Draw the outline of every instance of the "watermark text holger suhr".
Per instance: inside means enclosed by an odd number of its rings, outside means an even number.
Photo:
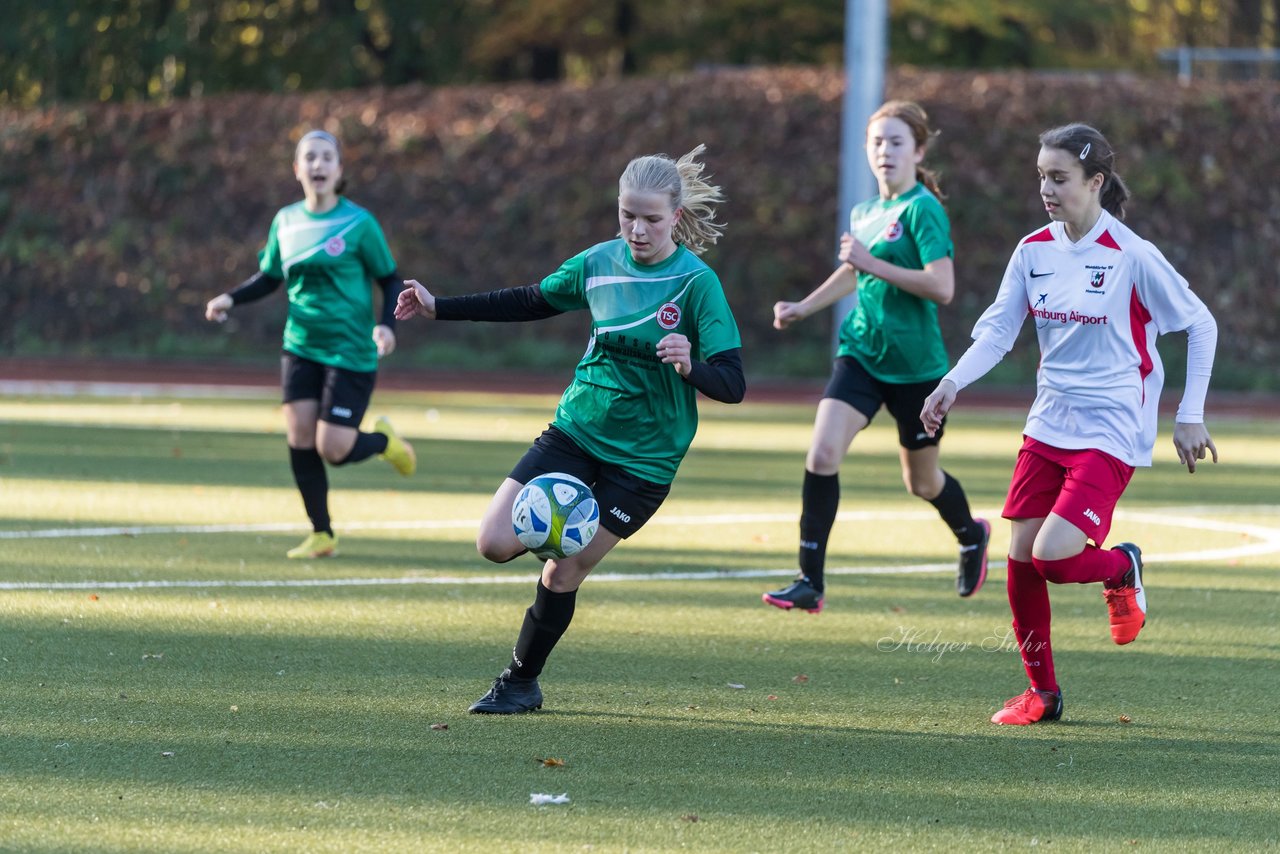
[[[943,639],[941,630],[931,632],[915,627],[899,626],[893,634],[882,637],[876,643],[876,648],[883,652],[900,651],[928,655],[934,663],[939,663],[946,654],[974,650],[989,652],[1039,652],[1045,644],[1029,636],[1020,644],[1011,627],[998,628],[991,634],[977,642]]]

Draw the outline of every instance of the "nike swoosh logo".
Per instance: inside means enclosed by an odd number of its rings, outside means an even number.
[[[1037,278],[1050,275],[1053,275],[1055,271],[1051,271],[1038,273],[1033,270],[1029,273],[1031,278]]]

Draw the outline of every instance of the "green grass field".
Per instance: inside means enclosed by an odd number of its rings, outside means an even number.
[[[1164,423],[1155,468],[1139,471],[1123,502],[1111,538],[1140,542],[1148,557],[1151,618],[1137,643],[1114,647],[1097,586],[1054,587],[1054,648],[1067,706],[1062,723],[996,728],[987,718],[1026,683],[1008,632],[1003,560],[1008,525],[996,524],[990,583],[971,601],[953,595],[954,543],[929,506],[904,494],[887,416],[859,437],[843,471],[844,497],[831,548],[827,611],[817,617],[763,607],[759,595],[792,575],[800,478],[813,410],[804,406],[705,404],[701,432],[659,517],[603,564],[579,594],[577,616],[542,677],[545,710],[516,718],[468,717],[466,708],[505,664],[539,566],[531,557],[495,567],[475,555],[474,526],[492,491],[553,412],[554,398],[379,394],[373,412],[387,412],[419,450],[420,474],[404,481],[378,460],[330,473],[341,556],[312,563],[282,559],[306,532],[271,392],[258,399],[0,398],[0,850],[41,852],[494,851],[1254,850],[1278,846],[1280,805],[1280,442],[1271,423],[1209,421],[1223,460],[1190,476],[1178,467]],[[1017,446],[1021,414],[966,411],[961,401],[944,444],[944,465],[963,482],[977,511],[997,518]],[[531,806],[531,793],[568,794],[568,804]]]

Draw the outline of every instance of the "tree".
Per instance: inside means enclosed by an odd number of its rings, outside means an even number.
[[[711,65],[784,64],[838,65],[843,59],[843,7],[826,0],[476,0],[93,0],[15,0],[6,5],[5,26],[0,31],[0,105],[72,100],[160,100],[226,91],[296,91],[421,82],[435,84],[523,79],[589,81],[635,73],[657,74]],[[1177,45],[1266,47],[1274,44],[1280,0],[1226,0],[1216,3],[1175,0],[1078,0],[1073,3],[1045,3],[1040,0],[894,0],[891,5],[890,61],[927,66],[1057,68],[1153,68],[1158,49]]]

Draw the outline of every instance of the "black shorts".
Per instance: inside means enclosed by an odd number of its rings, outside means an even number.
[[[319,400],[319,420],[338,425],[358,428],[368,407],[375,386],[376,372],[358,372],[325,365],[284,351],[281,358],[281,376],[284,404],[301,400]]]
[[[848,404],[871,421],[883,404],[897,422],[900,445],[909,451],[938,445],[944,431],[945,416],[934,437],[929,437],[919,417],[925,400],[936,388],[941,378],[925,382],[897,384],[885,382],[873,377],[857,359],[843,355],[835,360],[831,376],[822,397],[839,400]]]
[[[541,474],[563,471],[590,485],[600,508],[601,526],[624,539],[638,531],[654,514],[669,494],[671,484],[661,484],[645,480],[627,472],[615,465],[603,462],[591,456],[565,433],[551,425],[538,437],[508,476],[522,484]]]

